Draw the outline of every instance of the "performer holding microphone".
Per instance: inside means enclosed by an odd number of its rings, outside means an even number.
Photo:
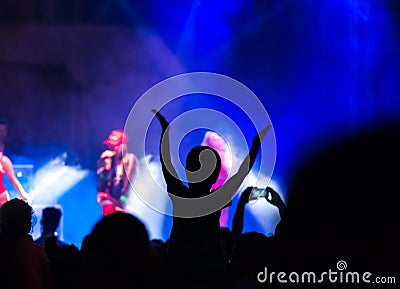
[[[109,148],[102,153],[98,162],[98,168],[97,173],[98,177],[97,196],[97,201],[101,207],[103,217],[117,211],[125,211],[127,204],[129,195],[129,183],[136,176],[138,169],[138,160],[136,155],[127,151],[128,137],[127,133],[122,130],[113,130],[104,142]]]

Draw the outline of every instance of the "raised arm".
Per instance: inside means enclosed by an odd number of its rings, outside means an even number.
[[[162,127],[162,134],[160,139],[160,143],[159,152],[163,175],[167,185],[167,189],[169,187],[183,186],[182,182],[179,180],[178,175],[172,163],[170,152],[170,148],[169,131],[170,127],[164,116],[154,109],[152,109],[159,121]]]
[[[11,161],[7,156],[3,155],[2,156],[0,160],[4,170],[10,180],[12,184],[19,194],[23,200],[28,201],[30,198],[29,194],[27,193],[15,175],[13,170],[13,166]]]
[[[249,172],[254,164],[256,158],[262,141],[266,134],[271,128],[273,126],[269,125],[259,132],[257,134],[253,139],[253,144],[249,151],[248,155],[247,155],[239,168],[238,172],[229,179],[220,189],[229,193],[233,195],[238,189]]]
[[[253,187],[249,186],[241,193],[236,209],[233,220],[232,227],[232,233],[233,233],[235,237],[237,237],[242,233],[243,227],[243,221],[245,206],[248,202]]]

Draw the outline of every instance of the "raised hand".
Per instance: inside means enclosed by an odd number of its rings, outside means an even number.
[[[246,203],[248,203],[250,195],[252,191],[253,187],[249,186],[241,193],[240,198],[237,205],[233,220],[232,227],[232,231],[235,236],[239,236],[242,232],[243,228],[243,221],[244,211]]]
[[[273,205],[278,207],[282,205],[283,204],[284,206],[284,203],[279,194],[273,189],[271,187],[267,187],[266,190],[268,194],[269,195],[272,197],[268,198],[267,197],[267,201],[271,203]]]
[[[104,159],[105,158],[111,158],[116,155],[116,152],[114,151],[109,150],[105,150],[101,155],[100,158]]]
[[[267,133],[272,127],[272,125],[269,125],[257,133],[257,135],[253,138],[253,142],[256,141],[262,141],[265,136]]]
[[[32,201],[32,196],[26,192],[21,192],[21,195],[20,193],[22,200],[23,200],[28,203],[30,204]]]
[[[160,112],[155,109],[150,110],[155,114],[158,119],[160,123],[164,129],[168,127],[169,125],[168,121],[165,118]]]
[[[240,196],[239,202],[242,204],[245,204],[249,202],[250,195],[252,191],[253,187],[251,186],[248,187],[244,190]]]

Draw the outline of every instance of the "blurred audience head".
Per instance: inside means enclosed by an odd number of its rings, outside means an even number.
[[[29,234],[31,230],[32,226],[33,209],[30,205],[23,201],[19,199],[13,199],[3,204],[0,208],[0,231],[2,235],[7,236],[14,237],[18,237]]]
[[[47,207],[43,209],[41,222],[44,231],[53,232],[57,231],[62,214],[61,210],[57,208],[53,207]]]
[[[83,252],[83,257],[85,277],[88,284],[94,288],[143,288],[149,280],[150,243],[147,231],[143,223],[138,219],[132,215],[120,212],[116,212],[102,218],[94,227],[91,233],[85,239],[85,244]],[[105,270],[110,277],[102,276],[102,274]]]

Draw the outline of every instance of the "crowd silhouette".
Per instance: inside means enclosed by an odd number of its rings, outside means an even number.
[[[19,199],[12,199],[0,207],[0,288],[52,288],[56,289],[73,288],[138,288],[195,289],[304,288],[316,284],[305,283],[287,278],[288,272],[315,272],[319,288],[333,288],[350,286],[343,280],[334,282],[328,278],[322,279],[323,273],[331,269],[339,272],[338,261],[345,262],[348,272],[371,272],[370,281],[379,276],[398,277],[399,267],[399,210],[394,199],[399,192],[397,188],[398,171],[397,166],[400,162],[400,125],[380,125],[364,130],[335,142],[305,159],[296,169],[287,193],[287,202],[271,187],[266,188],[269,195],[268,202],[278,208],[281,219],[272,237],[258,232],[243,232],[245,211],[253,188],[248,187],[240,193],[231,228],[220,227],[219,220],[222,208],[212,213],[189,217],[174,215],[169,240],[150,239],[145,225],[134,215],[123,212],[116,212],[102,217],[84,239],[80,247],[60,242],[55,233],[62,213],[56,208],[44,208],[42,222],[43,228],[41,237],[34,241],[31,236],[33,211],[29,204]],[[219,175],[220,161],[217,151],[207,146],[195,146],[189,153],[186,160],[188,187],[178,178],[171,161],[169,151],[169,123],[159,112],[153,110],[162,127],[160,142],[160,159],[168,192],[173,202],[174,213],[184,211],[175,197],[194,199],[207,196],[215,191],[210,189]],[[271,127],[267,126],[254,137],[252,145],[239,170],[218,189],[231,198],[239,187],[251,169],[264,136]],[[276,276],[267,276],[267,272],[286,272],[286,282],[280,282]],[[206,174],[197,174],[207,162],[214,164]],[[351,287],[364,288],[367,284],[362,279],[351,283]]]

